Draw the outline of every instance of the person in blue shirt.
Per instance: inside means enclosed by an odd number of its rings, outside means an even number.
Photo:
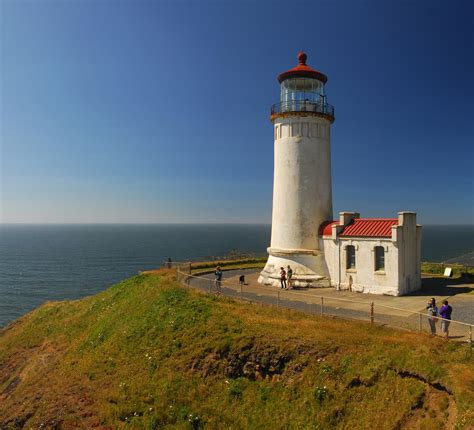
[[[441,309],[439,310],[439,314],[443,319],[441,322],[441,329],[445,336],[445,339],[448,340],[449,338],[449,326],[451,321],[452,307],[449,305],[448,300],[444,300]]]

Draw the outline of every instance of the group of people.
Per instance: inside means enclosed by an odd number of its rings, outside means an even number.
[[[451,321],[452,307],[449,305],[448,300],[443,300],[443,305],[438,311],[435,298],[431,298],[428,302],[426,309],[428,314],[428,320],[430,327],[432,336],[436,335],[436,324],[440,316],[442,318],[441,323],[441,330],[444,335],[446,339],[449,339],[449,326]]]
[[[293,287],[292,283],[293,271],[290,266],[289,264],[286,271],[283,266],[280,269],[280,277],[281,289],[292,289]]]
[[[280,275],[281,289],[292,289],[293,287],[292,281],[293,273],[292,269],[289,264],[286,271],[283,266],[281,268]],[[217,266],[214,273],[216,290],[218,295],[222,292],[221,288],[222,280],[222,271],[220,266]],[[239,278],[239,285],[245,285],[245,276],[241,275]]]

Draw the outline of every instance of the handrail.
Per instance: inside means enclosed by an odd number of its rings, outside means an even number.
[[[369,302],[359,301],[342,298],[328,297],[326,296],[312,295],[300,292],[291,291],[283,290],[281,291],[279,290],[275,293],[284,294],[296,294],[297,296],[338,301],[346,302],[363,305],[370,305],[374,302]],[[394,310],[401,311],[414,315],[414,314],[428,317],[432,317],[431,315],[417,311],[414,311],[376,303],[376,306],[384,307],[385,308]],[[212,281],[212,279],[197,275],[193,275],[188,273],[181,272],[178,267],[177,272],[183,275],[188,278],[196,278],[208,281]],[[470,324],[465,322],[450,319],[452,320],[445,319],[439,316],[436,316],[437,319],[442,320],[448,321],[470,327],[474,327],[474,324]],[[221,281],[221,285],[223,286],[227,285],[240,286],[240,284],[227,281]]]
[[[324,114],[329,116],[334,117],[334,106],[333,106],[326,102],[315,102],[307,100],[292,100],[288,101],[283,101],[272,105],[271,110],[272,115],[280,113],[289,112],[314,112]]]

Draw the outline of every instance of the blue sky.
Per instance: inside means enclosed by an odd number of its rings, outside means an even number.
[[[332,156],[334,211],[355,210],[368,217],[391,217],[401,210],[417,210],[419,222],[426,224],[473,224],[474,54],[473,2],[467,1],[313,1],[301,2],[111,1],[4,1],[0,3],[1,119],[1,222],[220,222],[271,223],[273,167],[273,134],[268,111],[280,96],[276,75],[296,65],[296,54],[300,49],[308,53],[308,64],[328,75],[327,100],[336,107],[336,119],[332,129]]]

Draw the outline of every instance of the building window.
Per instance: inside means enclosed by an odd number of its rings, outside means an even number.
[[[375,247],[375,271],[383,271],[385,268],[385,264],[384,249],[382,246],[379,246]]]
[[[356,265],[355,254],[355,247],[351,245],[348,245],[346,248],[346,269],[355,269]]]

